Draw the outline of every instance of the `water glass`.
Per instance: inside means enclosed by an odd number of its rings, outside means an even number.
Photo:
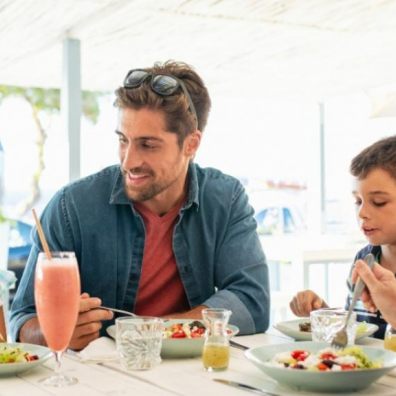
[[[331,343],[335,335],[344,325],[347,314],[346,310],[339,308],[323,308],[311,312],[310,317],[312,336],[312,341]],[[348,344],[354,344],[356,332],[356,313],[352,312],[351,316],[348,322],[347,328]]]
[[[116,338],[117,350],[120,356],[121,364],[125,370],[145,370],[150,369],[161,362],[160,354],[161,350],[164,324],[162,319],[154,317],[145,317],[121,317],[116,319]]]

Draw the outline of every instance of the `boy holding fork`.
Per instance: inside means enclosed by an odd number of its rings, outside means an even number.
[[[353,193],[359,225],[369,243],[357,253],[352,270],[356,264],[359,268],[364,267],[362,260],[368,253],[372,253],[382,268],[387,270],[394,274],[396,273],[396,135],[378,141],[360,152],[351,162],[350,170],[355,179]],[[383,338],[387,322],[369,298],[366,292],[362,300],[358,301],[354,310],[357,314],[357,320],[377,324],[380,329],[373,335],[377,338]],[[296,316],[308,316],[312,310],[323,308],[328,306],[324,300],[311,290],[305,290],[296,294],[290,303],[290,308]],[[356,281],[356,274],[347,280],[348,291],[347,308],[352,298],[353,285],[352,280]]]

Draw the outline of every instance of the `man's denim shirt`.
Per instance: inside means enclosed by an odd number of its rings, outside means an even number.
[[[188,169],[189,184],[187,200],[182,208],[173,233],[173,248],[178,268],[191,308],[201,304],[211,307],[222,307],[232,310],[230,322],[238,326],[242,335],[265,331],[268,327],[270,310],[268,268],[256,231],[256,223],[253,217],[253,211],[243,187],[238,180],[211,168],[201,168],[193,162]],[[72,183],[57,192],[42,213],[42,225],[50,247],[51,251],[74,251],[78,260],[81,280],[81,291],[102,299],[102,305],[133,311],[140,277],[145,238],[144,222],[124,193],[123,181],[119,166],[113,166]],[[18,339],[20,327],[30,318],[35,316],[34,295],[34,277],[35,265],[41,246],[36,232],[34,232],[32,249],[11,309],[10,326],[12,339]],[[103,325],[102,334],[107,326],[110,322]]]

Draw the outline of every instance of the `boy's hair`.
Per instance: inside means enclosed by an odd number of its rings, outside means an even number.
[[[373,169],[379,168],[388,172],[390,176],[396,180],[396,135],[382,139],[378,141],[366,148],[356,156],[353,159],[350,166],[350,170],[351,174],[359,179],[365,178]]]
[[[172,61],[168,61],[162,64],[156,62],[153,67],[141,69],[155,75],[160,74],[173,76],[182,81],[187,89],[195,108],[197,115],[197,120],[195,120],[189,108],[189,103],[188,99],[180,87],[176,93],[168,96],[162,96],[158,94],[151,89],[149,79],[143,82],[139,87],[132,88],[119,87],[115,92],[116,98],[114,103],[115,107],[122,108],[130,108],[138,110],[145,107],[154,110],[162,110],[165,116],[166,130],[178,134],[178,143],[181,146],[186,136],[194,131],[196,127],[196,121],[198,124],[198,128],[202,133],[206,125],[211,104],[211,102],[208,91],[201,78],[193,69],[193,68],[185,63]]]

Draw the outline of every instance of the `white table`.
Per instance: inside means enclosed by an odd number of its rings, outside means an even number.
[[[316,393],[294,391],[288,388],[282,387],[255,367],[244,357],[243,352],[231,347],[231,359],[229,369],[223,372],[209,373],[204,371],[200,358],[188,359],[163,360],[160,365],[149,371],[135,371],[127,373],[123,371],[117,362],[97,364],[81,362],[74,357],[66,355],[63,360],[63,368],[66,373],[79,379],[79,384],[63,389],[54,389],[41,385],[38,380],[48,375],[53,365],[52,361],[46,363],[38,368],[14,377],[0,378],[0,396],[28,395],[33,396],[64,395],[78,395],[91,396],[95,395],[118,396],[124,395],[145,396],[169,396],[173,395],[182,396],[246,396],[252,393],[214,382],[212,378],[223,378],[241,382],[265,389],[281,396],[312,395]],[[235,337],[236,341],[251,347],[267,344],[273,344],[291,342],[291,339],[271,329],[270,334],[259,334],[252,336]],[[383,377],[370,387],[358,394],[371,395],[392,396],[396,394],[396,377],[388,375]],[[377,340],[367,339],[366,344],[382,344]],[[356,393],[345,394],[356,396]]]

